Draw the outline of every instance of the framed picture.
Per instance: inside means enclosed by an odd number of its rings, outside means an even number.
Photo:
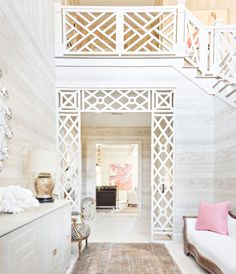
[[[110,164],[109,167],[109,184],[112,185],[116,185],[118,190],[131,190],[132,188],[132,165],[130,164]]]

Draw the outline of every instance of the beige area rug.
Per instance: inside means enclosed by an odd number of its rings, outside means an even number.
[[[73,268],[72,274],[180,274],[182,273],[172,258],[164,244],[144,243],[90,243],[87,249],[84,249],[80,260],[77,260]]]

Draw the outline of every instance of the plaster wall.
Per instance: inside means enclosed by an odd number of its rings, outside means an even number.
[[[215,113],[214,136],[214,151],[215,155],[214,170],[214,200],[217,202],[227,201],[227,200],[231,202],[231,208],[235,214],[236,210],[236,149],[236,110],[216,97],[214,101]]]
[[[0,175],[0,186],[15,184],[27,187],[33,190],[33,176],[27,169],[27,154],[29,150],[41,147],[45,149],[55,149],[56,137],[55,94],[54,41],[54,0],[20,0],[14,1],[2,0],[0,7],[0,16],[1,20],[0,29],[0,67],[3,72],[3,76],[2,81],[9,91],[9,104],[13,113],[13,118],[11,122],[11,126],[14,134],[13,138],[9,145],[9,158],[4,164],[4,168]]]

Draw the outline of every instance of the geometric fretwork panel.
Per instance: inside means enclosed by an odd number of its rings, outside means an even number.
[[[58,104],[57,125],[57,148],[59,159],[59,187],[58,191],[61,198],[67,199],[71,201],[74,209],[78,208],[80,204],[80,169],[81,171],[80,164],[81,166],[80,159],[80,116],[78,110],[78,91],[68,91],[58,90]],[[74,108],[72,111],[72,106]]]
[[[126,111],[130,112],[132,111],[136,112],[137,111],[142,112],[142,111],[146,112],[151,110],[151,91],[143,89],[108,89],[104,90],[100,89],[92,89],[90,90],[82,90],[82,95],[81,102],[82,106],[81,111],[96,112],[96,111],[111,112],[121,111],[125,112]]]
[[[131,53],[150,53],[154,52],[157,53],[164,52],[169,53],[174,50],[174,46],[176,42],[176,10],[164,11],[156,11],[128,12],[124,12],[124,52]]]
[[[168,89],[166,90],[153,90],[153,100],[152,98],[153,106],[153,111],[164,112],[173,112],[174,108],[174,90],[172,89]]]
[[[78,111],[79,105],[79,95],[77,91],[75,90],[59,90],[58,93],[58,103],[59,111],[62,112],[69,112]]]
[[[68,11],[64,13],[64,23],[65,29],[64,36],[66,47],[67,53],[87,54],[92,53],[112,53],[116,51],[116,14],[113,12],[98,12]]]
[[[174,151],[174,118],[173,113],[153,113],[152,118],[152,223],[153,239],[165,239],[172,238],[173,234],[173,173]]]
[[[58,106],[57,123],[58,140],[57,145],[60,162],[60,196],[71,201],[75,209],[80,206],[81,188],[81,118],[80,116],[81,112],[152,112],[152,163],[151,168],[152,206],[152,238],[164,236],[172,239],[174,226],[173,217],[173,174],[174,152],[174,89],[168,88],[159,89],[137,88],[109,88],[107,89],[59,89],[57,102]]]
[[[195,18],[191,16],[192,15],[188,13],[187,12],[188,16],[186,16],[186,28],[185,32],[186,48],[186,53],[185,57],[188,62],[192,65],[195,66],[199,66],[200,62],[200,50],[199,43],[200,33],[200,29],[197,22],[195,22]]]

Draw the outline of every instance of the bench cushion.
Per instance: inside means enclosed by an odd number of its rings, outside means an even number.
[[[231,237],[212,232],[208,231],[199,231],[190,229],[188,232],[188,238],[189,242],[195,246],[200,254],[216,264],[223,272],[225,274],[236,274],[236,239]]]
[[[228,216],[228,235],[233,238],[236,239],[236,219],[235,219],[230,216]]]

